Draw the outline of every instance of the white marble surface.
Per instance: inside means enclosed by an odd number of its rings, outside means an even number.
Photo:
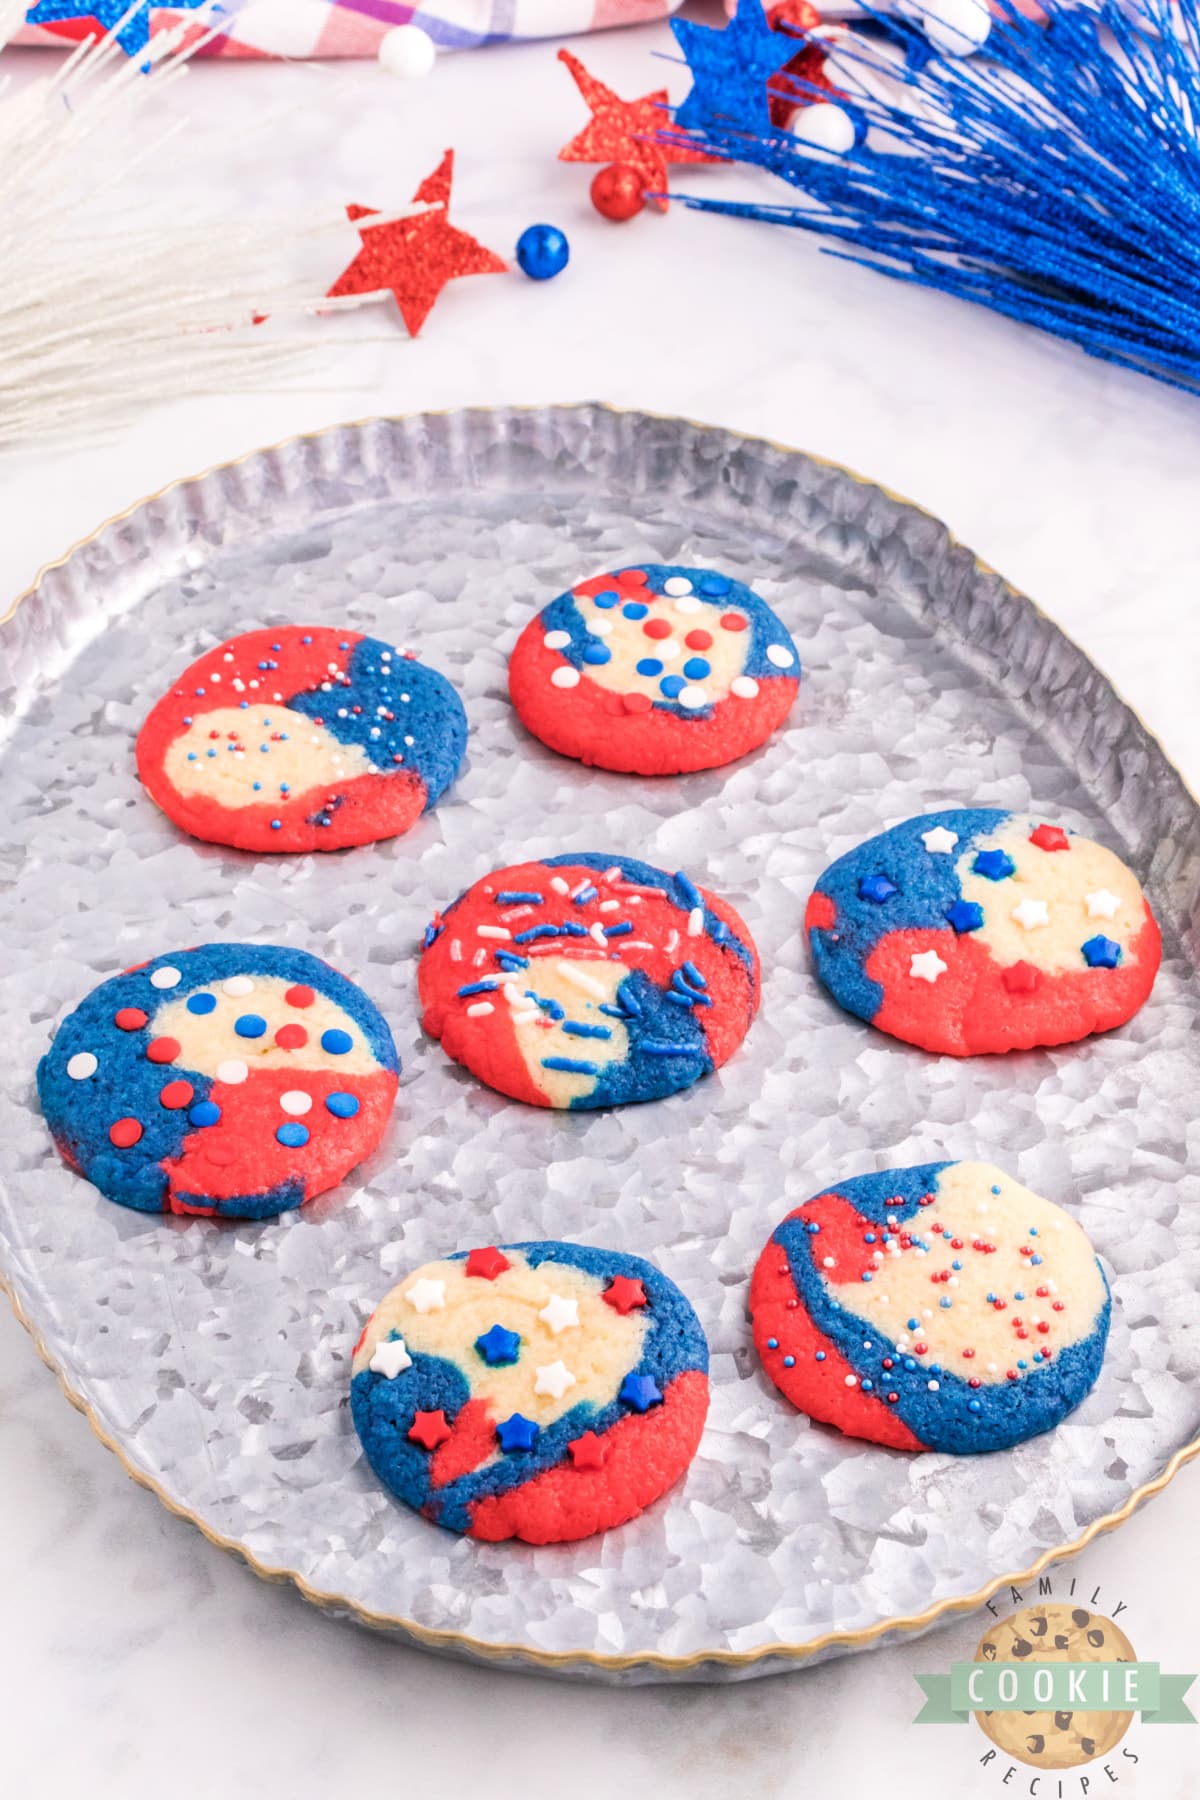
[[[756,431],[852,465],[930,508],[1081,640],[1148,721],[1194,786],[1200,786],[1200,717],[1194,704],[1200,403],[1121,374],[1000,321],[836,263],[793,234],[680,212],[614,229],[589,211],[586,170],[555,163],[554,151],[582,121],[578,97],[548,45],[448,58],[424,87],[398,88],[371,66],[337,73],[228,66],[198,69],[187,86],[199,149],[175,171],[182,192],[214,211],[252,205],[400,204],[449,142],[459,150],[456,217],[504,254],[531,219],[552,218],[570,233],[574,260],[563,279],[537,287],[518,276],[455,284],[415,344],[377,311],[329,324],[327,353],[306,383],[287,392],[161,408],[109,445],[0,462],[0,595],[5,603],[73,539],[162,482],[282,436],[373,411],[597,398]],[[910,1730],[920,1698],[911,1675],[970,1652],[981,1625],[967,1619],[918,1644],[736,1689],[622,1692],[558,1685],[435,1661],[322,1618],[287,1591],[263,1586],[135,1488],[61,1397],[17,1324],[0,1316],[0,1687],[5,1699],[0,1771],[6,1792],[53,1800],[85,1791],[99,1800],[192,1800],[263,1793],[299,1800],[389,1788],[442,1800],[474,1780],[502,1795],[598,1797],[642,1788],[664,1797],[926,1795],[939,1782],[968,1797],[1030,1792],[1030,1772],[978,1762],[987,1747],[977,1730]],[[1200,1498],[1200,1468],[1192,1466],[1159,1500],[1077,1563],[1078,1590],[1121,1615],[1140,1655],[1175,1670],[1200,1664],[1200,1575],[1191,1510]],[[1112,1760],[1118,1794],[1182,1800],[1200,1793],[1200,1733],[1135,1725],[1125,1743],[1141,1761]],[[630,96],[680,75],[651,56],[672,46],[664,26],[592,39],[582,50],[597,73]],[[245,139],[244,123],[263,101],[287,107],[288,124],[265,151]],[[1099,1766],[1061,1777],[1065,1800],[1114,1786]],[[726,186],[746,179],[723,171],[691,179]]]

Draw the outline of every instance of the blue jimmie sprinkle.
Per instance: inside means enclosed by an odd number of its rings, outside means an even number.
[[[532,990],[526,990],[526,997],[532,1000],[543,1011],[556,1021],[561,1020],[565,1017],[565,1011],[559,1002],[551,998],[543,998],[539,996]]]
[[[586,906],[598,897],[598,889],[591,884],[577,891],[572,897],[573,904],[578,907]]]
[[[574,1036],[598,1039],[611,1039],[612,1033],[610,1028],[590,1023],[567,1020],[561,1025],[564,1033]]]
[[[644,1054],[656,1056],[679,1056],[694,1057],[704,1054],[699,1048],[693,1045],[643,1039],[638,1047]]]
[[[544,903],[544,896],[540,893],[532,891],[510,890],[503,890],[494,895],[494,900],[497,905],[529,904],[540,905]]]
[[[703,907],[703,902],[700,893],[688,876],[683,871],[676,871],[673,878],[680,897],[684,906],[689,912]]]
[[[529,960],[506,950],[498,949],[495,952],[495,959],[502,969],[510,972],[529,967]]]
[[[631,934],[634,928],[631,922],[625,921],[603,927],[604,935],[608,938],[612,938]]]
[[[686,980],[695,986],[701,988],[707,988],[707,982],[706,978],[693,962],[689,960],[684,962],[679,971]]]
[[[457,990],[457,997],[462,998],[496,990],[499,985],[497,978],[485,978],[485,979],[462,986]]]
[[[595,1075],[599,1073],[599,1065],[589,1061],[555,1056],[541,1059],[541,1066],[549,1070],[562,1072]]]

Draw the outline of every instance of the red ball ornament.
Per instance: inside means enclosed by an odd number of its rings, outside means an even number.
[[[600,170],[591,183],[590,193],[593,206],[603,216],[614,222],[625,222],[642,210],[645,202],[645,188],[643,179],[639,172],[629,164],[615,163]]]

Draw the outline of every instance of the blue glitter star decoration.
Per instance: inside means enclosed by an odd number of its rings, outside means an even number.
[[[628,1373],[623,1381],[618,1396],[620,1401],[635,1408],[640,1413],[645,1413],[650,1407],[663,1401],[663,1394],[651,1376]]]
[[[82,28],[94,22],[101,35],[120,25],[115,41],[131,57],[144,51],[150,42],[152,11],[165,4],[175,13],[197,9],[208,4],[208,0],[146,0],[131,13],[131,0],[38,0],[26,14],[27,24],[51,27],[58,24],[79,22]],[[227,0],[224,7],[213,6],[215,12],[231,10],[235,0]],[[88,35],[86,30],[80,30],[80,37]]]
[[[983,908],[977,903],[959,899],[947,910],[945,916],[956,932],[960,934],[979,929],[984,923]]]
[[[669,23],[687,62],[694,86],[675,114],[675,125],[686,130],[735,125],[749,132],[774,133],[769,113],[767,83],[804,48],[800,37],[771,30],[760,0],[738,0],[736,15],[720,30],[673,18]]]
[[[883,874],[860,877],[858,885],[858,895],[862,899],[881,904],[898,891],[897,886]]]
[[[982,851],[976,855],[972,866],[974,872],[992,881],[998,881],[1013,875],[1016,865],[1008,853],[1000,849]]]
[[[489,1366],[510,1365],[518,1360],[520,1341],[519,1333],[508,1330],[496,1322],[490,1329],[475,1340],[475,1348]]]
[[[1121,955],[1120,944],[1100,934],[1088,940],[1081,947],[1083,955],[1089,967],[1111,969],[1118,965]]]
[[[528,1452],[534,1450],[540,1429],[537,1423],[526,1418],[518,1412],[497,1423],[495,1430],[502,1452]]]

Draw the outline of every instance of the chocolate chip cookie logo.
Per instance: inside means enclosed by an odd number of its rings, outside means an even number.
[[[980,1638],[972,1661],[953,1664],[949,1674],[916,1676],[928,1699],[915,1723],[965,1723],[972,1716],[993,1747],[981,1759],[984,1765],[995,1764],[1008,1782],[1014,1762],[1045,1771],[1070,1771],[1102,1760],[1109,1785],[1119,1780],[1117,1768],[1109,1762],[1138,1714],[1143,1724],[1196,1723],[1183,1698],[1195,1676],[1166,1674],[1156,1662],[1138,1662],[1131,1640],[1114,1620],[1069,1598],[1059,1601],[1049,1598],[993,1622]],[[1081,1774],[1075,1792],[1086,1795],[1090,1780]],[[1139,1755],[1125,1746],[1119,1755],[1136,1764]],[[1052,1583],[1044,1577],[1038,1590],[1049,1596]]]

